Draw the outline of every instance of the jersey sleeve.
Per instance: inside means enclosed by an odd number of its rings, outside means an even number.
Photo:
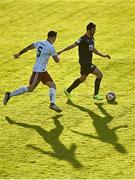
[[[82,37],[80,37],[75,43],[75,44],[79,45],[82,41]]]
[[[52,46],[51,50],[50,48],[51,52],[51,56],[56,56],[57,54],[55,48]]]
[[[38,41],[33,43],[36,48],[37,48],[40,42],[41,41]]]

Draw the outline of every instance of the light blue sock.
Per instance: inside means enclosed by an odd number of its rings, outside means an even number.
[[[28,92],[28,88],[26,87],[22,87],[10,93],[10,97],[20,95],[25,93]]]

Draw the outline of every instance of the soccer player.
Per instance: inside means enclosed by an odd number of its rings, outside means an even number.
[[[57,112],[61,112],[62,110],[55,104],[56,90],[56,86],[53,80],[47,71],[47,65],[50,57],[51,55],[56,63],[57,63],[61,60],[60,59],[58,55],[55,51],[53,44],[55,41],[57,37],[57,32],[53,31],[49,31],[47,36],[47,40],[44,40],[33,43],[22,50],[18,53],[16,54],[14,54],[14,59],[18,58],[23,54],[30,50],[35,49],[36,49],[36,54],[37,54],[36,58],[36,62],[33,68],[33,72],[29,81],[29,83],[28,87],[21,87],[18,89],[14,91],[10,92],[6,92],[3,101],[3,102],[5,106],[11,97],[23,94],[27,92],[31,92],[36,88],[39,83],[40,82],[41,82],[49,87],[50,105],[50,109],[52,109]]]
[[[71,86],[67,88],[64,92],[68,100],[70,100],[70,94],[72,91],[73,90],[83,82],[84,82],[90,73],[91,73],[96,76],[94,90],[94,94],[93,98],[98,100],[102,100],[104,98],[99,93],[100,84],[103,76],[102,72],[92,63],[93,52],[94,53],[102,57],[104,57],[110,59],[110,56],[105,54],[103,54],[96,49],[94,43],[94,35],[96,30],[96,26],[94,23],[90,22],[87,26],[86,28],[87,32],[81,37],[76,42],[60,51],[59,50],[58,54],[64,53],[63,52],[74,48],[78,46],[79,55],[80,71],[80,77],[75,80],[71,85]]]

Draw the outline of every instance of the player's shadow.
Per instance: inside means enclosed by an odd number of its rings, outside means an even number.
[[[125,128],[128,126],[126,125],[122,125],[112,128],[112,129],[108,127],[108,123],[112,121],[113,117],[103,108],[102,103],[95,103],[95,106],[96,104],[102,113],[103,113],[104,117],[100,116],[94,112],[89,109],[83,107],[75,104],[71,101],[68,101],[67,103],[72,106],[77,108],[82,111],[88,113],[88,115],[92,118],[94,127],[95,127],[97,134],[97,136],[90,134],[82,133],[75,131],[71,131],[77,134],[85,136],[91,138],[95,138],[93,139],[99,140],[106,143],[112,144],[117,151],[121,153],[127,153],[127,152],[124,146],[118,142],[119,139],[116,133],[116,129],[117,130],[121,128]]]
[[[63,131],[64,127],[63,127],[58,119],[64,115],[57,115],[52,117],[53,121],[54,119],[55,128],[49,131],[47,131],[41,127],[37,125],[31,125],[29,124],[16,122],[11,119],[12,118],[6,117],[6,119],[10,125],[11,124],[23,127],[23,128],[27,128],[34,129],[43,139],[46,142],[52,147],[53,151],[46,151],[43,149],[39,147],[34,146],[36,145],[32,145],[30,144],[26,146],[29,148],[31,148],[43,154],[45,154],[49,156],[54,157],[60,160],[64,160],[68,162],[75,168],[81,168],[82,166],[82,164],[77,160],[75,156],[75,152],[77,147],[76,144],[73,143],[71,144],[69,150],[59,139],[59,137]]]

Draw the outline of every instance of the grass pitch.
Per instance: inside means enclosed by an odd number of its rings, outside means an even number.
[[[135,178],[135,154],[134,150],[135,144],[135,119],[134,110],[135,104],[134,99],[135,57],[134,53],[135,45],[134,41],[135,33],[135,16],[134,14],[135,4],[134,0],[123,1],[121,0],[60,0],[51,0],[47,1],[31,0],[2,0],[0,3],[0,66],[1,69],[0,74],[0,178],[63,178],[74,179],[79,178],[83,179],[92,178],[110,178],[121,179]],[[112,59],[108,60],[95,56],[93,62],[104,72],[104,77],[101,86],[101,94],[105,95],[110,90],[115,92],[117,96],[116,103],[112,104],[108,104],[105,99],[100,103],[92,99],[94,78],[92,75],[72,93],[72,103],[67,103],[62,90],[68,87],[79,74],[79,69],[77,52],[77,48],[62,54],[60,64],[56,64],[50,59],[48,70],[57,84],[57,103],[63,110],[62,114],[57,114],[49,109],[48,88],[41,85],[32,93],[12,98],[6,106],[1,103],[5,92],[13,90],[28,83],[35,60],[35,52],[31,51],[21,56],[19,60],[14,60],[12,55],[29,44],[40,39],[46,39],[46,35],[49,30],[54,30],[58,31],[58,38],[55,46],[58,51],[77,40],[85,31],[86,24],[93,20],[97,26],[97,31],[95,35],[96,44],[96,48],[102,52],[110,54]]]

